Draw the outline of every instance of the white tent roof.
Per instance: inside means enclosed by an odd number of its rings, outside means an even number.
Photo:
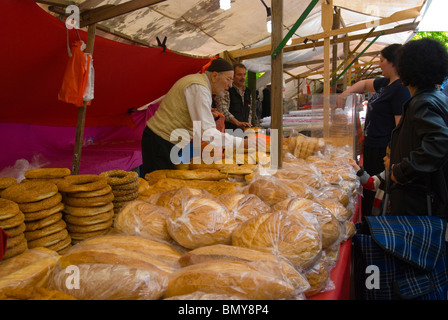
[[[141,45],[158,46],[157,37],[161,41],[166,37],[166,45],[168,49],[182,54],[200,57],[208,57],[225,53],[226,57],[243,62],[252,71],[269,73],[271,60],[270,51],[271,35],[267,32],[266,25],[267,10],[262,0],[232,0],[230,10],[219,9],[219,0],[147,0],[148,6],[108,19],[97,22],[97,29],[104,31],[101,35],[121,41],[125,38]],[[339,39],[337,47],[337,66],[343,61],[349,52],[355,57],[369,46],[358,61],[358,65],[366,64],[372,73],[377,66],[378,52],[390,43],[404,43],[413,37],[428,7],[435,7],[447,1],[441,0],[331,0],[335,10],[340,10],[340,22],[339,27],[342,31],[335,34]],[[285,83],[292,79],[321,79],[323,64],[323,30],[321,26],[322,4],[331,1],[319,0],[291,37],[293,44],[284,48],[283,57]],[[312,1],[298,0],[283,0],[283,26],[285,35],[295,24]],[[96,13],[128,4],[146,1],[124,0],[72,0],[80,9],[82,14]],[[67,4],[65,0],[35,0],[51,12],[61,12],[62,8],[58,3]],[[349,51],[343,49],[343,42],[350,38]],[[376,39],[377,33],[366,36],[369,31],[376,32],[385,32]],[[267,7],[271,7],[271,0],[263,0]],[[259,81],[258,87],[267,81]]]

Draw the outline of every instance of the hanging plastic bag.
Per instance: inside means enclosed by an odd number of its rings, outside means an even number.
[[[73,104],[79,107],[83,106],[84,102],[83,98],[88,78],[88,67],[90,64],[91,56],[83,52],[85,45],[83,41],[76,41],[71,48],[71,56],[69,57],[61,88],[58,95],[58,99],[65,102]]]
[[[88,102],[94,99],[94,75],[93,60],[91,54],[86,53],[85,55],[90,57],[90,59],[87,70],[88,70],[88,74],[87,81],[83,97],[83,100]]]

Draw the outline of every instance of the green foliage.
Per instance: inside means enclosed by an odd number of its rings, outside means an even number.
[[[442,31],[433,31],[431,32],[420,32],[416,33],[412,40],[416,40],[424,38],[431,38],[439,41],[445,45],[448,51],[448,32]]]

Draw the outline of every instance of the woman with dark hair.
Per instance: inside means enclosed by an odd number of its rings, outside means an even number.
[[[401,50],[397,71],[404,85],[408,87],[411,97],[403,106],[403,115],[399,125],[392,131],[390,146],[391,180],[390,195],[391,215],[423,215],[431,209],[432,215],[448,219],[448,168],[446,164],[448,159],[448,98],[436,86],[441,84],[448,75],[448,55],[446,47],[436,40],[428,39],[407,42]]]
[[[401,47],[401,44],[393,44],[384,48],[380,54],[380,66],[384,77],[362,80],[356,83],[338,96],[336,102],[336,107],[345,107],[345,100],[349,94],[369,92],[374,94],[368,101],[364,131],[363,160],[363,168],[371,175],[376,175],[385,170],[383,159],[386,154],[386,149],[389,143],[391,132],[399,122],[402,112],[402,105],[409,99],[410,95],[408,90],[401,82],[396,67],[398,52]],[[371,215],[375,196],[375,192],[368,190],[363,190],[362,215]]]

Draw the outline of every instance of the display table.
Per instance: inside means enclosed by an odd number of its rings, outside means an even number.
[[[333,290],[325,291],[318,294],[314,296],[307,298],[307,300],[350,300],[351,276],[351,250],[352,240],[348,238],[348,240],[341,243],[339,257],[338,261],[336,265],[332,270],[330,276],[332,283],[333,281],[334,288]],[[352,220],[355,223],[359,221],[361,210],[361,201],[362,197],[359,194],[357,201],[357,203]]]
[[[351,251],[351,239],[350,239],[341,243],[341,244],[338,262],[331,272],[330,276],[332,283],[333,281],[334,288],[333,290],[325,291],[311,297],[307,298],[307,300],[350,300],[350,273]]]

